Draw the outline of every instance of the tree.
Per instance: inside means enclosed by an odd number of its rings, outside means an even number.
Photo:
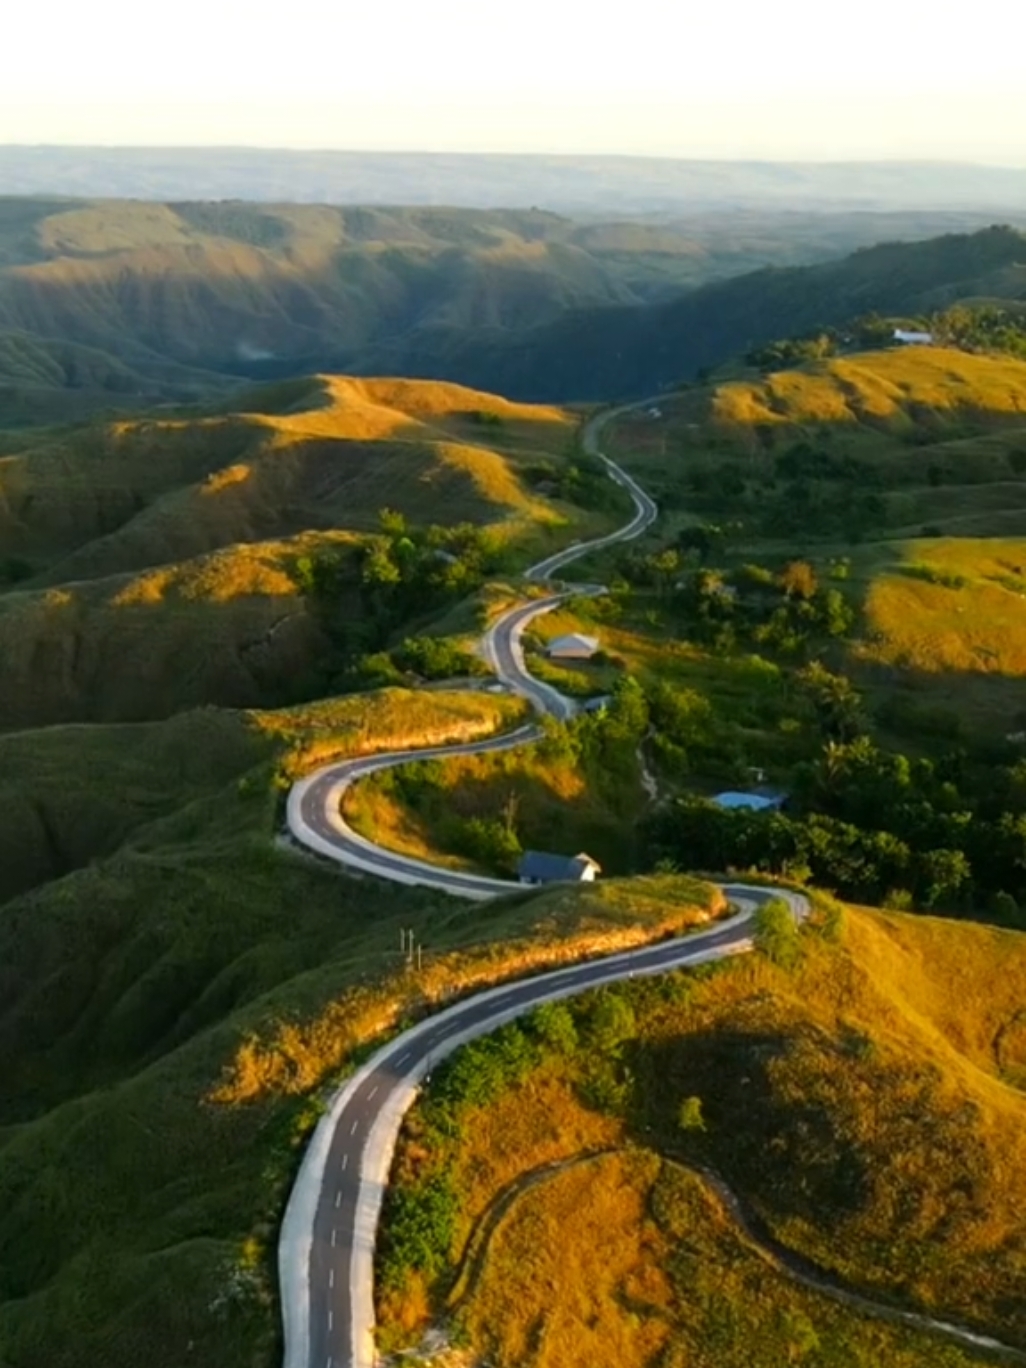
[[[685,1132],[706,1132],[707,1126],[704,1118],[701,1098],[697,1096],[690,1096],[682,1100],[678,1114],[678,1124],[680,1129]]]
[[[932,908],[940,903],[952,903],[957,901],[971,878],[971,869],[967,858],[962,850],[941,848],[924,852],[920,857],[921,880],[925,887],[925,902]]]
[[[408,531],[407,522],[404,513],[388,508],[382,508],[378,513],[379,524],[382,532],[385,536],[394,539],[406,536]]]
[[[632,1038],[636,1032],[635,1014],[629,1002],[619,994],[607,990],[602,993],[591,1015],[589,1026],[590,1042],[597,1053],[616,1054],[626,1040]]]
[[[781,586],[788,598],[812,599],[818,587],[818,581],[813,567],[806,561],[791,561],[781,572],[780,579]]]
[[[549,1002],[542,1004],[533,1011],[530,1018],[531,1024],[541,1040],[558,1054],[569,1056],[574,1054],[578,1048],[579,1040],[573,1014],[564,1002]]]

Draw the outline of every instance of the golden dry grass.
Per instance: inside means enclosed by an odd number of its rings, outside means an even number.
[[[290,779],[335,757],[363,755],[381,751],[464,742],[509,729],[524,721],[529,706],[522,699],[473,691],[428,691],[390,688],[324,700],[288,709],[248,712],[248,717],[257,730],[287,747],[281,766],[284,775]]]
[[[458,1266],[474,1223],[518,1177],[559,1159],[632,1141],[676,1154],[684,1140],[676,1121],[681,1097],[700,1095],[709,1130],[698,1151],[714,1163],[781,1242],[870,1294],[985,1327],[1009,1340],[1026,1336],[1021,1293],[1026,1274],[1021,1215],[1026,1203],[1026,1095],[1013,1084],[1026,1082],[1026,936],[981,926],[849,908],[841,947],[808,939],[804,964],[788,975],[756,955],[692,986],[686,1000],[642,982],[625,989],[638,1017],[638,1042],[623,1059],[633,1080],[624,1105],[612,1111],[589,1105],[579,1084],[596,1062],[586,1040],[576,1056],[552,1056],[533,1074],[462,1118],[445,1155],[460,1204],[450,1261]],[[616,1165],[603,1159],[526,1191],[504,1215],[488,1249],[483,1274],[460,1311],[476,1349],[502,1365],[577,1362],[563,1328],[585,1308],[626,1354],[617,1319],[630,1302],[622,1288],[641,1273],[636,1251],[647,1250],[649,1284],[679,1265],[645,1235],[649,1202],[636,1205],[628,1177],[619,1173],[604,1192],[600,1173],[616,1174]],[[677,1285],[675,1338],[687,1333],[688,1301],[703,1280],[690,1276]],[[696,1363],[745,1363],[710,1352],[717,1340],[689,1340]],[[715,1250],[709,1230],[681,1231],[690,1248]],[[735,1251],[712,1280],[729,1280],[740,1253],[737,1236],[729,1232]],[[416,1153],[419,1129],[415,1112],[407,1135]],[[779,1315],[780,1301],[768,1301],[758,1314]],[[606,1243],[592,1205],[615,1236]],[[601,1271],[608,1263],[620,1279],[608,1282]],[[396,1172],[410,1163],[401,1147]],[[707,1209],[712,1229],[724,1216]],[[599,1287],[601,1306],[588,1301]]]
[[[867,353],[818,363],[801,370],[781,371],[757,381],[732,382],[718,387],[711,396],[709,418],[728,429],[758,425],[812,424],[903,423],[910,405],[924,406],[940,413],[957,414],[961,409],[1007,419],[1026,414],[1026,363],[1014,359],[972,355],[945,348],[910,348]]]
[[[913,541],[896,548],[900,560],[873,574],[867,588],[864,605],[865,641],[858,651],[859,657],[928,673],[961,672],[1020,676],[1026,673],[1026,541],[1015,539],[967,539],[945,538]]]
[[[25,556],[54,581],[100,576],[139,567],[177,562],[231,543],[264,540],[314,528],[373,529],[383,506],[397,508],[416,523],[469,521],[501,524],[512,535],[528,534],[536,525],[562,527],[573,514],[533,495],[521,477],[521,465],[544,454],[567,455],[578,419],[554,407],[516,404],[458,386],[427,381],[371,380],[324,376],[298,388],[292,404],[278,404],[274,387],[267,391],[270,412],[259,411],[260,391],[253,396],[253,411],[216,416],[135,420],[25,439],[26,446],[0,459],[0,540],[10,552]]]
[[[502,1217],[490,1239],[484,1269],[460,1313],[460,1324],[474,1351],[498,1368],[627,1368],[654,1363],[673,1368],[776,1368],[805,1361],[856,1368],[959,1368],[982,1359],[937,1337],[857,1313],[796,1282],[779,1262],[756,1247],[717,1194],[695,1173],[641,1149],[587,1158],[554,1174],[541,1174]]]
[[[649,1212],[650,1193],[660,1167],[658,1157],[640,1152],[607,1156],[567,1170],[523,1195],[493,1237],[483,1277],[463,1316],[474,1346],[485,1349],[497,1368],[622,1368],[654,1362],[670,1334],[673,1293],[665,1268],[672,1248]]]
[[[726,908],[722,894],[710,885],[683,875],[618,881],[535,893],[481,907],[461,908],[436,921],[422,969],[413,980],[402,971],[385,970],[372,986],[350,987],[311,1019],[283,1021],[242,1041],[210,1100],[233,1107],[276,1096],[297,1096],[325,1081],[356,1051],[397,1026],[413,1006],[422,1010],[444,1005],[452,996],[597,955],[615,953],[701,926]]]

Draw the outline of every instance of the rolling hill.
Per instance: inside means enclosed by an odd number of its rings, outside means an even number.
[[[4,1063],[0,1126],[0,1348],[9,1368],[81,1368],[82,1363],[180,1365],[267,1364],[280,1360],[273,1290],[273,1239],[302,1144],[317,1116],[322,1092],[368,1041],[456,991],[678,929],[716,905],[712,890],[694,880],[672,879],[645,905],[614,884],[583,900],[548,890],[488,908],[451,903],[421,891],[345,877],[276,843],[278,797],[291,777],[328,755],[475,737],[520,721],[520,702],[486,695],[392,690],[272,712],[202,709],[156,724],[53,728],[0,738],[4,826],[0,833],[0,1048]],[[399,928],[413,928],[426,947],[423,975],[411,980],[399,949]]]
[[[663,1363],[772,1368],[782,1363],[956,1365],[994,1361],[987,1352],[887,1321],[888,1307],[910,1308],[1025,1348],[1022,1167],[1011,1158],[1021,1149],[1025,1114],[1021,997],[1026,969],[1026,935],[835,907],[821,924],[828,936],[802,935],[798,963],[783,969],[760,955],[708,970],[625,984],[545,1009],[460,1053],[438,1070],[407,1123],[394,1165],[379,1265],[383,1344],[411,1346],[428,1327],[500,1367]],[[882,1316],[825,1295],[823,1282],[875,1300]]]
[[[244,410],[222,408],[10,435],[0,447],[0,653],[4,662],[0,730],[53,723],[156,719],[202,703],[254,707],[292,702],[327,689],[343,660],[387,644],[390,633],[412,618],[421,622],[472,591],[487,567],[517,562],[526,550],[565,543],[576,529],[608,525],[609,513],[580,502],[575,416],[558,408],[520,405],[451,384],[325,376],[250,390]],[[390,543],[381,526],[386,508],[394,526]],[[597,494],[609,499],[608,481],[595,479]]]

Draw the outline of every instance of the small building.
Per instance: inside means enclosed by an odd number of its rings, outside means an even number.
[[[517,872],[520,884],[537,885],[552,883],[594,881],[601,868],[598,863],[589,856],[582,853],[574,857],[528,850],[520,859]]]
[[[893,333],[893,340],[904,345],[924,345],[928,346],[934,344],[933,333],[921,331],[908,331],[901,329],[895,329]]]
[[[575,633],[554,639],[548,646],[548,657],[555,660],[589,660],[599,651],[599,638]]]
[[[746,810],[759,811],[780,810],[786,799],[786,795],[768,795],[737,791],[725,791],[712,797],[710,801],[717,806],[727,810]]]

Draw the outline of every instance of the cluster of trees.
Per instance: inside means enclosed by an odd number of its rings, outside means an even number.
[[[434,1283],[448,1266],[460,1202],[453,1180],[450,1142],[462,1132],[469,1111],[486,1105],[553,1057],[577,1058],[584,1066],[582,1089],[593,1106],[619,1113],[625,1107],[632,1078],[622,1059],[625,1046],[638,1035],[638,1022],[628,993],[608,986],[571,1003],[553,1002],[536,1008],[521,1024],[513,1023],[465,1046],[437,1068],[418,1115],[417,1147],[432,1156],[432,1163],[414,1172],[401,1172],[387,1190],[377,1257],[377,1276],[382,1289],[401,1291],[409,1274],[415,1271]],[[688,1114],[694,1130],[694,1106]]]
[[[973,352],[998,351],[1026,359],[1026,310],[1016,313],[995,305],[956,305],[929,318],[926,326],[939,342]]]
[[[649,729],[649,703],[642,685],[631,674],[618,676],[608,702],[594,711],[585,713],[565,724],[551,722],[547,724],[545,739],[540,743],[545,757],[579,767],[587,774],[590,783],[614,811],[622,810],[625,801],[634,791],[637,773],[637,751]]]
[[[450,638],[423,636],[407,638],[391,650],[367,654],[360,660],[354,671],[354,686],[361,688],[377,688],[407,683],[411,675],[423,680],[441,680],[456,679],[485,674],[487,669],[480,658],[465,650]]]
[[[909,319],[884,319],[872,313],[856,318],[847,328],[823,327],[792,337],[779,339],[745,353],[745,362],[766,372],[790,368],[811,361],[828,358],[846,350],[892,345],[895,326],[931,332],[938,343],[975,352],[998,351],[1026,359],[1026,311],[1014,311],[997,304],[956,304],[945,310]]]
[[[704,564],[694,567],[696,557],[707,559],[724,535],[724,529],[707,525],[684,530],[676,546],[664,547],[647,554],[633,553],[620,558],[619,574],[629,586],[654,588],[665,608],[689,637],[714,648],[729,649],[741,642],[793,653],[806,649],[813,641],[847,636],[854,622],[854,612],[839,588],[821,582],[812,564],[796,559],[775,570],[752,562],[732,569],[717,569]],[[845,560],[831,566],[831,578],[846,578],[849,564]]]
[[[494,531],[467,523],[446,526],[411,527],[400,512],[386,509],[379,514],[380,531],[357,545],[331,546],[298,557],[290,570],[295,583],[318,607],[326,629],[338,649],[342,667],[350,671],[362,653],[380,651],[397,628],[459,600],[482,585],[486,580],[508,568],[506,548]],[[442,659],[441,648],[416,648],[406,642],[393,663],[397,670],[410,669],[431,678],[456,662]],[[380,657],[369,666],[371,673],[388,673],[387,665]],[[363,610],[354,621],[353,596],[358,596]]]
[[[846,327],[827,326],[816,328],[795,336],[776,340],[747,352],[744,359],[750,365],[767,372],[794,367],[805,362],[828,358],[848,350],[872,348],[890,344],[893,339],[894,323],[873,313],[855,317]]]
[[[584,508],[600,511],[617,512],[624,507],[623,495],[609,478],[602,463],[595,458],[582,452],[574,455],[573,459],[559,464],[546,460],[537,461],[524,469],[524,477],[530,484],[551,496]]]
[[[849,740],[828,740],[817,758],[796,767],[787,812],[733,811],[696,797],[684,797],[651,815],[644,826],[643,845],[649,861],[670,860],[690,867],[749,869],[813,881],[850,898],[900,907],[923,906],[949,912],[988,909],[996,919],[1021,925],[1020,907],[1026,906],[1026,761],[995,767],[970,762],[964,751],[953,751],[938,759],[913,758],[881,748],[863,733]]]

